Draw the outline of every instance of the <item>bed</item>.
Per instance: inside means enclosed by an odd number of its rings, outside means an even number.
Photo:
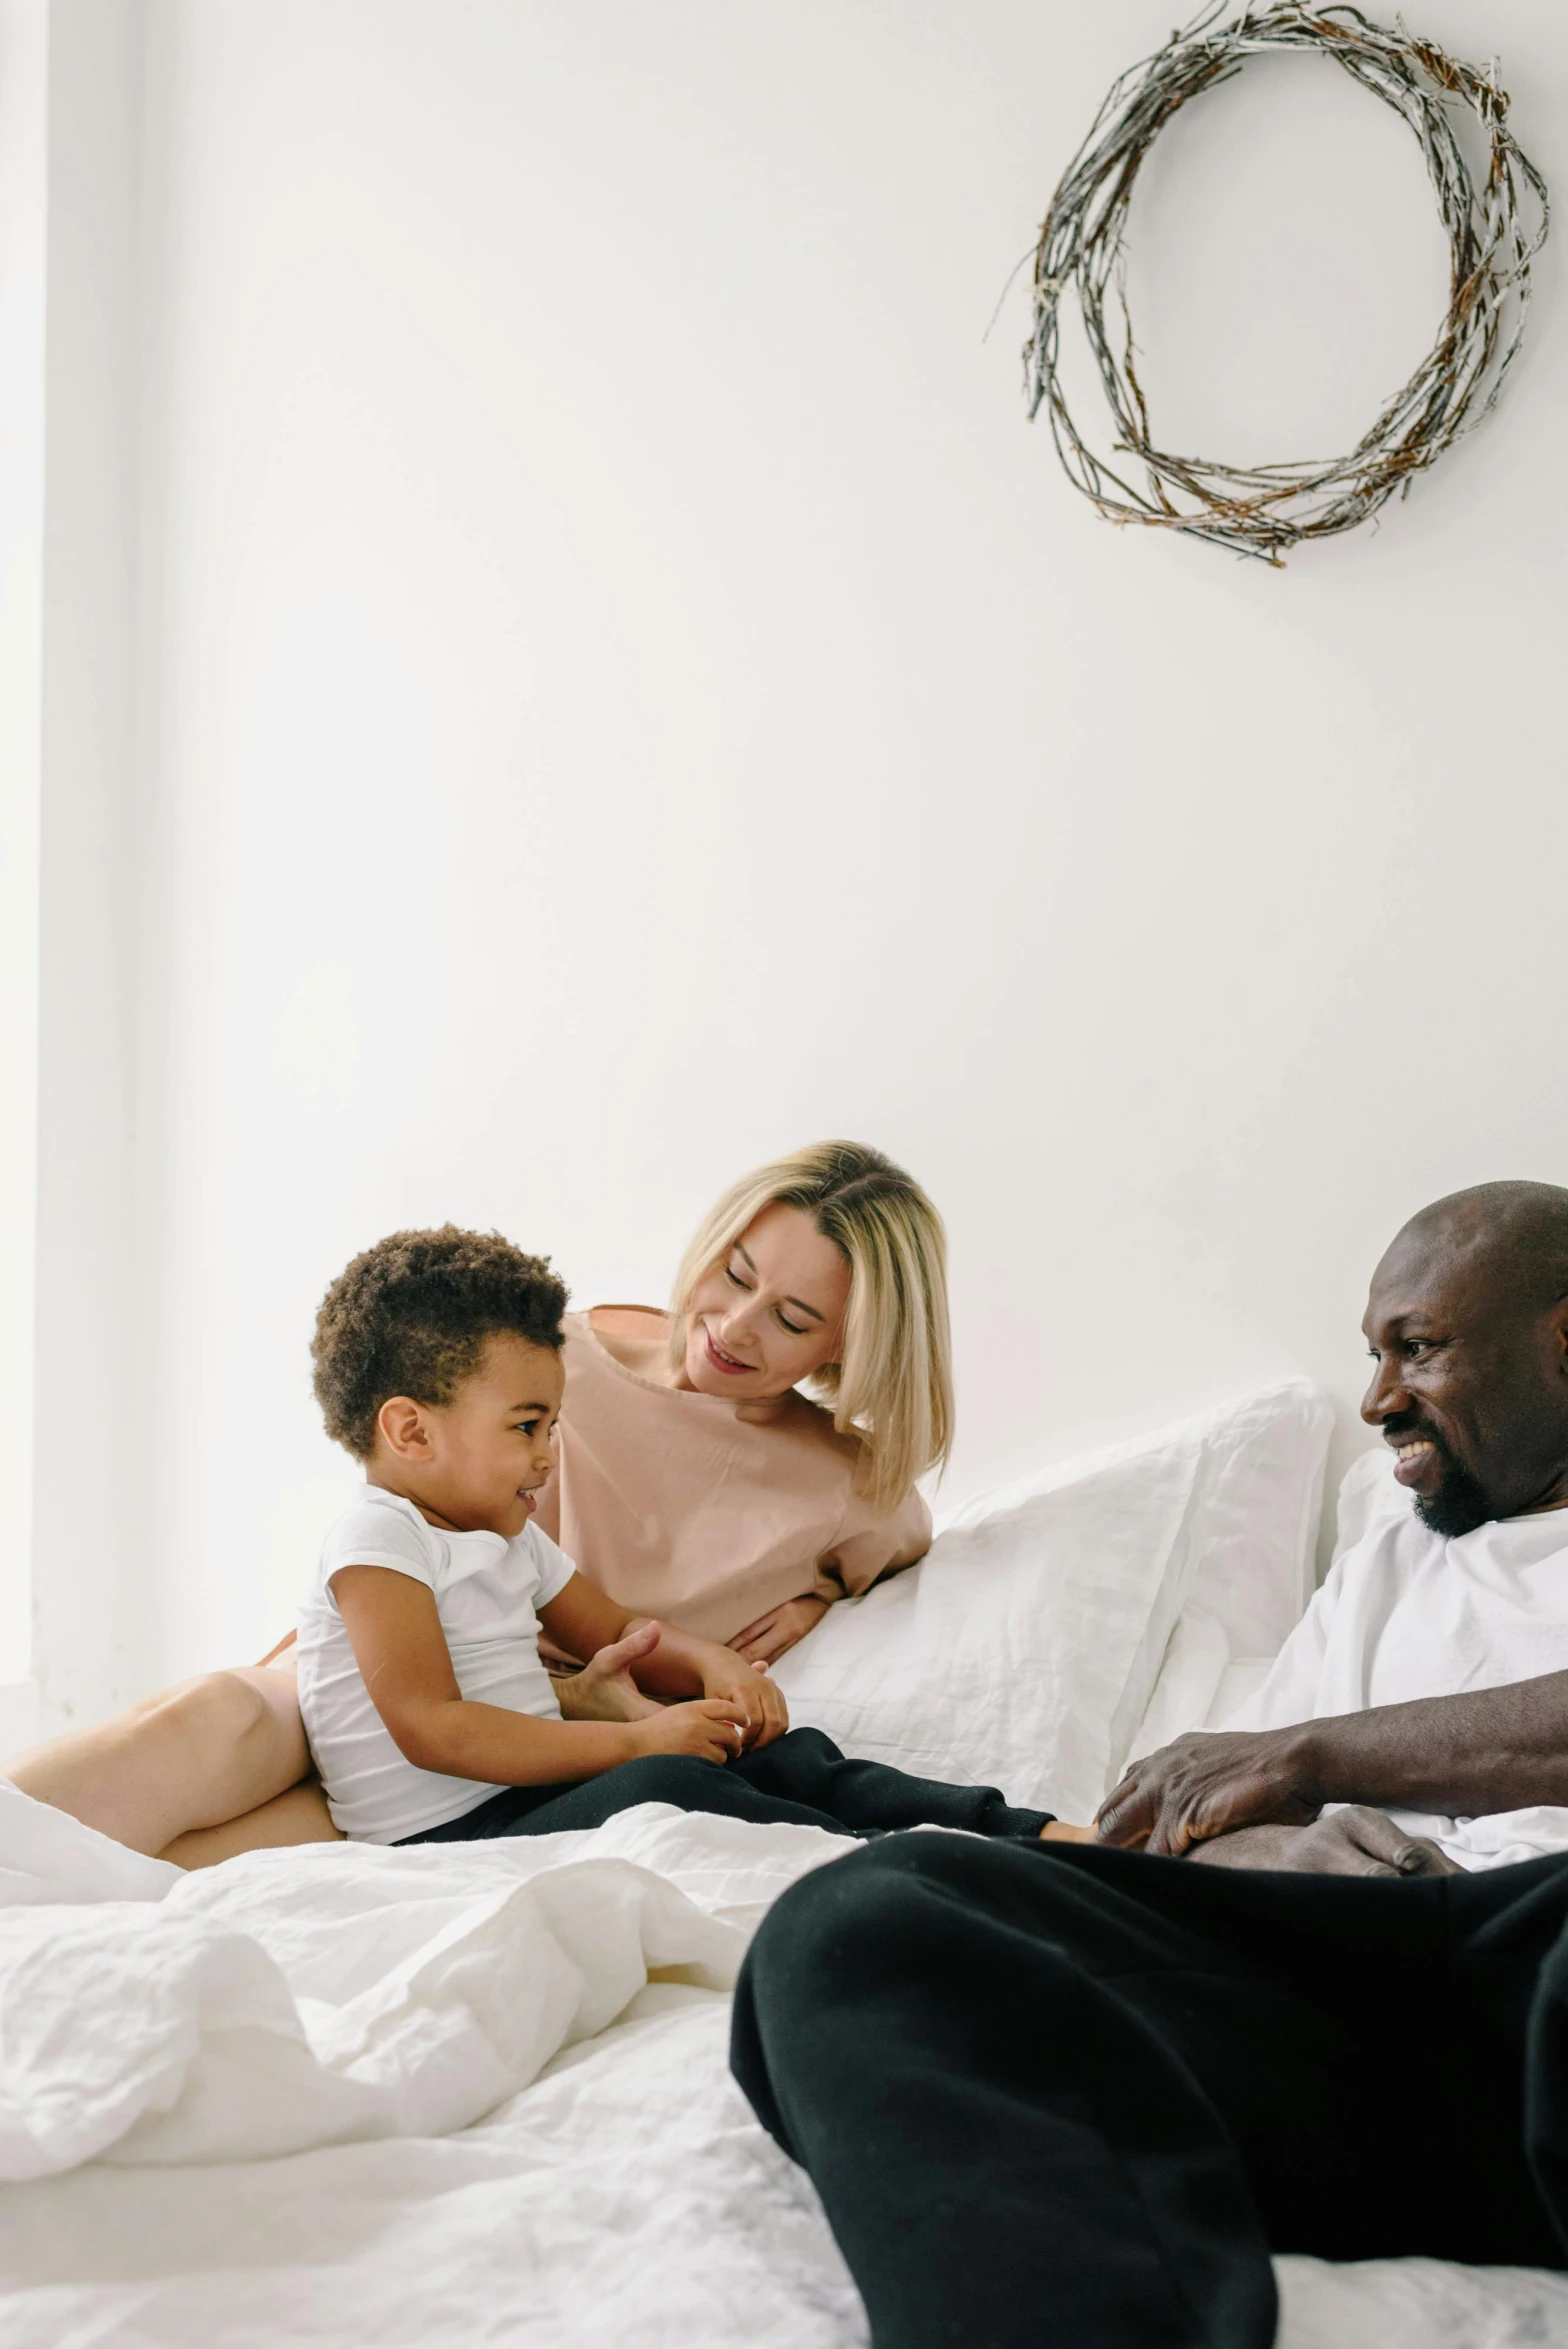
[[[0,2349],[297,2344],[326,2349],[630,2342],[664,2349],[854,2349],[866,2339],[860,2306],[807,2182],[757,2128],[725,2068],[729,1989],[751,1933],[780,1889],[845,1847],[809,1828],[758,1829],[646,1807],[593,1834],[399,1852],[338,1845],[255,1855],[185,1878],[0,1788]],[[1223,1710],[1262,1670],[1307,1596],[1329,1416],[1321,1396],[1289,1383],[1135,1444],[1042,1472],[957,1513],[917,1571],[832,1614],[781,1670],[794,1710],[858,1750],[1086,1808],[1130,1751]],[[1283,2349],[1489,2349],[1568,2341],[1568,2278],[1411,2260],[1344,2267],[1282,2259]],[[1378,1505],[1364,1474],[1350,1503]]]

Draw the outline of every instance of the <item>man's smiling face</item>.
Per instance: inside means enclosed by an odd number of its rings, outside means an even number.
[[[1434,1532],[1456,1537],[1487,1521],[1568,1504],[1568,1311],[1549,1263],[1543,1263],[1528,1233],[1478,1193],[1439,1203],[1405,1227],[1376,1269],[1363,1328],[1377,1367],[1361,1409],[1399,1456],[1395,1475],[1414,1495],[1417,1512]]]

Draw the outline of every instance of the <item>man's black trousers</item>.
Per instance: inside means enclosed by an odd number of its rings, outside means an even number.
[[[736,1995],[734,2073],[770,2134],[810,2173],[866,2304],[876,2349],[1270,2349],[1277,2316],[1270,2250],[1346,2259],[1419,2253],[1463,2261],[1568,2265],[1558,2230],[1568,2216],[1568,1859],[1482,1874],[1403,1883],[1230,1870],[1101,1849],[907,1834],[830,1865],[795,1885],[773,1908],[753,1945]]]

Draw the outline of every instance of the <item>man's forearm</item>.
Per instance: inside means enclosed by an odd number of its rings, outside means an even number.
[[[1466,1816],[1501,1812],[1538,1804],[1568,1806],[1568,1671],[1490,1689],[1387,1706],[1304,1724],[1293,1735],[1300,1739],[1301,1794],[1316,1803],[1347,1802]]]

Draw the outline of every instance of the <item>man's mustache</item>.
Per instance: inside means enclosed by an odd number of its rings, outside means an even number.
[[[1445,1441],[1435,1428],[1414,1418],[1385,1421],[1382,1432],[1385,1442],[1392,1447],[1415,1441],[1425,1441],[1430,1443],[1443,1461],[1452,1464],[1452,1455]]]

